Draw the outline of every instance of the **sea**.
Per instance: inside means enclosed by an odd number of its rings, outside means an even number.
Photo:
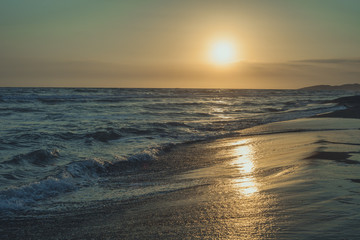
[[[349,92],[335,91],[216,89],[150,89],[120,88],[0,88],[0,219],[19,216],[41,216],[114,202],[141,198],[178,190],[186,186],[180,183],[172,184],[159,184],[140,180],[146,168],[157,161],[158,156],[181,144],[235,136],[243,129],[262,124],[307,117],[344,108],[328,101],[336,98],[351,95]],[[135,181],[128,181],[129,177]]]

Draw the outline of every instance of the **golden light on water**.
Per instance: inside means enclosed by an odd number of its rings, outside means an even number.
[[[259,139],[251,137],[228,142],[228,154],[233,157],[230,163],[234,174],[230,180],[231,189],[234,194],[234,207],[232,210],[237,214],[233,221],[226,226],[234,227],[236,234],[232,235],[229,239],[268,239],[275,235],[277,230],[273,228],[276,218],[268,212],[275,211],[274,205],[276,200],[273,196],[261,191],[263,182],[258,176],[258,172],[260,167],[259,160],[263,153],[263,149],[258,149],[258,143]],[[243,231],[238,232],[239,228]]]
[[[243,195],[249,196],[259,191],[258,190],[257,183],[253,173],[254,173],[255,167],[253,160],[254,153],[251,145],[245,140],[234,143],[238,146],[234,150],[234,155],[238,157],[236,159],[233,163],[237,168],[240,173],[240,177],[234,180],[234,184]]]
[[[240,192],[244,195],[246,196],[250,196],[259,191],[258,190],[255,180],[251,177],[245,177],[243,178],[234,180],[234,185],[238,187]]]
[[[236,138],[232,138],[216,141],[207,145],[200,144],[196,146],[196,150],[200,150],[196,156],[199,161],[211,159],[215,161],[214,164],[181,174],[180,179],[195,181],[196,185],[206,183],[204,191],[197,192],[198,197],[192,200],[186,198],[186,202],[198,203],[199,205],[206,204],[205,211],[202,216],[209,219],[209,225],[214,226],[221,239],[277,239],[271,237],[276,235],[277,229],[274,227],[279,219],[277,208],[278,201],[275,194],[270,194],[266,190],[265,182],[261,173],[264,166],[263,157],[267,148],[260,147],[259,143],[262,139],[252,136],[253,137]],[[222,219],[214,225],[210,223],[213,219]]]

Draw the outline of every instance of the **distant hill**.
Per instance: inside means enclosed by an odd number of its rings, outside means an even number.
[[[360,91],[360,84],[345,84],[343,85],[338,85],[334,86],[330,85],[318,85],[302,88],[298,89],[301,90],[311,90],[309,91],[316,90],[345,90],[356,91]]]

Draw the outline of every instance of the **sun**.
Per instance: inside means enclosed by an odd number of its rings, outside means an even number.
[[[225,40],[218,40],[220,41],[216,41],[211,45],[210,50],[210,58],[211,62],[217,65],[226,65],[232,63],[236,61],[236,50],[235,46],[231,41]]]

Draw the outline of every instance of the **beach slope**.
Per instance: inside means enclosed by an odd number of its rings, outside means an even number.
[[[1,220],[1,235],[6,239],[135,239],[340,239],[355,239],[360,237],[358,229],[360,222],[360,176],[360,119],[325,118],[311,118],[268,124],[240,131],[239,136],[212,141],[194,143],[177,146],[161,156],[147,171],[152,171],[151,179],[140,179],[150,183],[177,185],[174,190],[125,201],[103,203],[97,207],[59,214],[41,216],[23,217]]]

